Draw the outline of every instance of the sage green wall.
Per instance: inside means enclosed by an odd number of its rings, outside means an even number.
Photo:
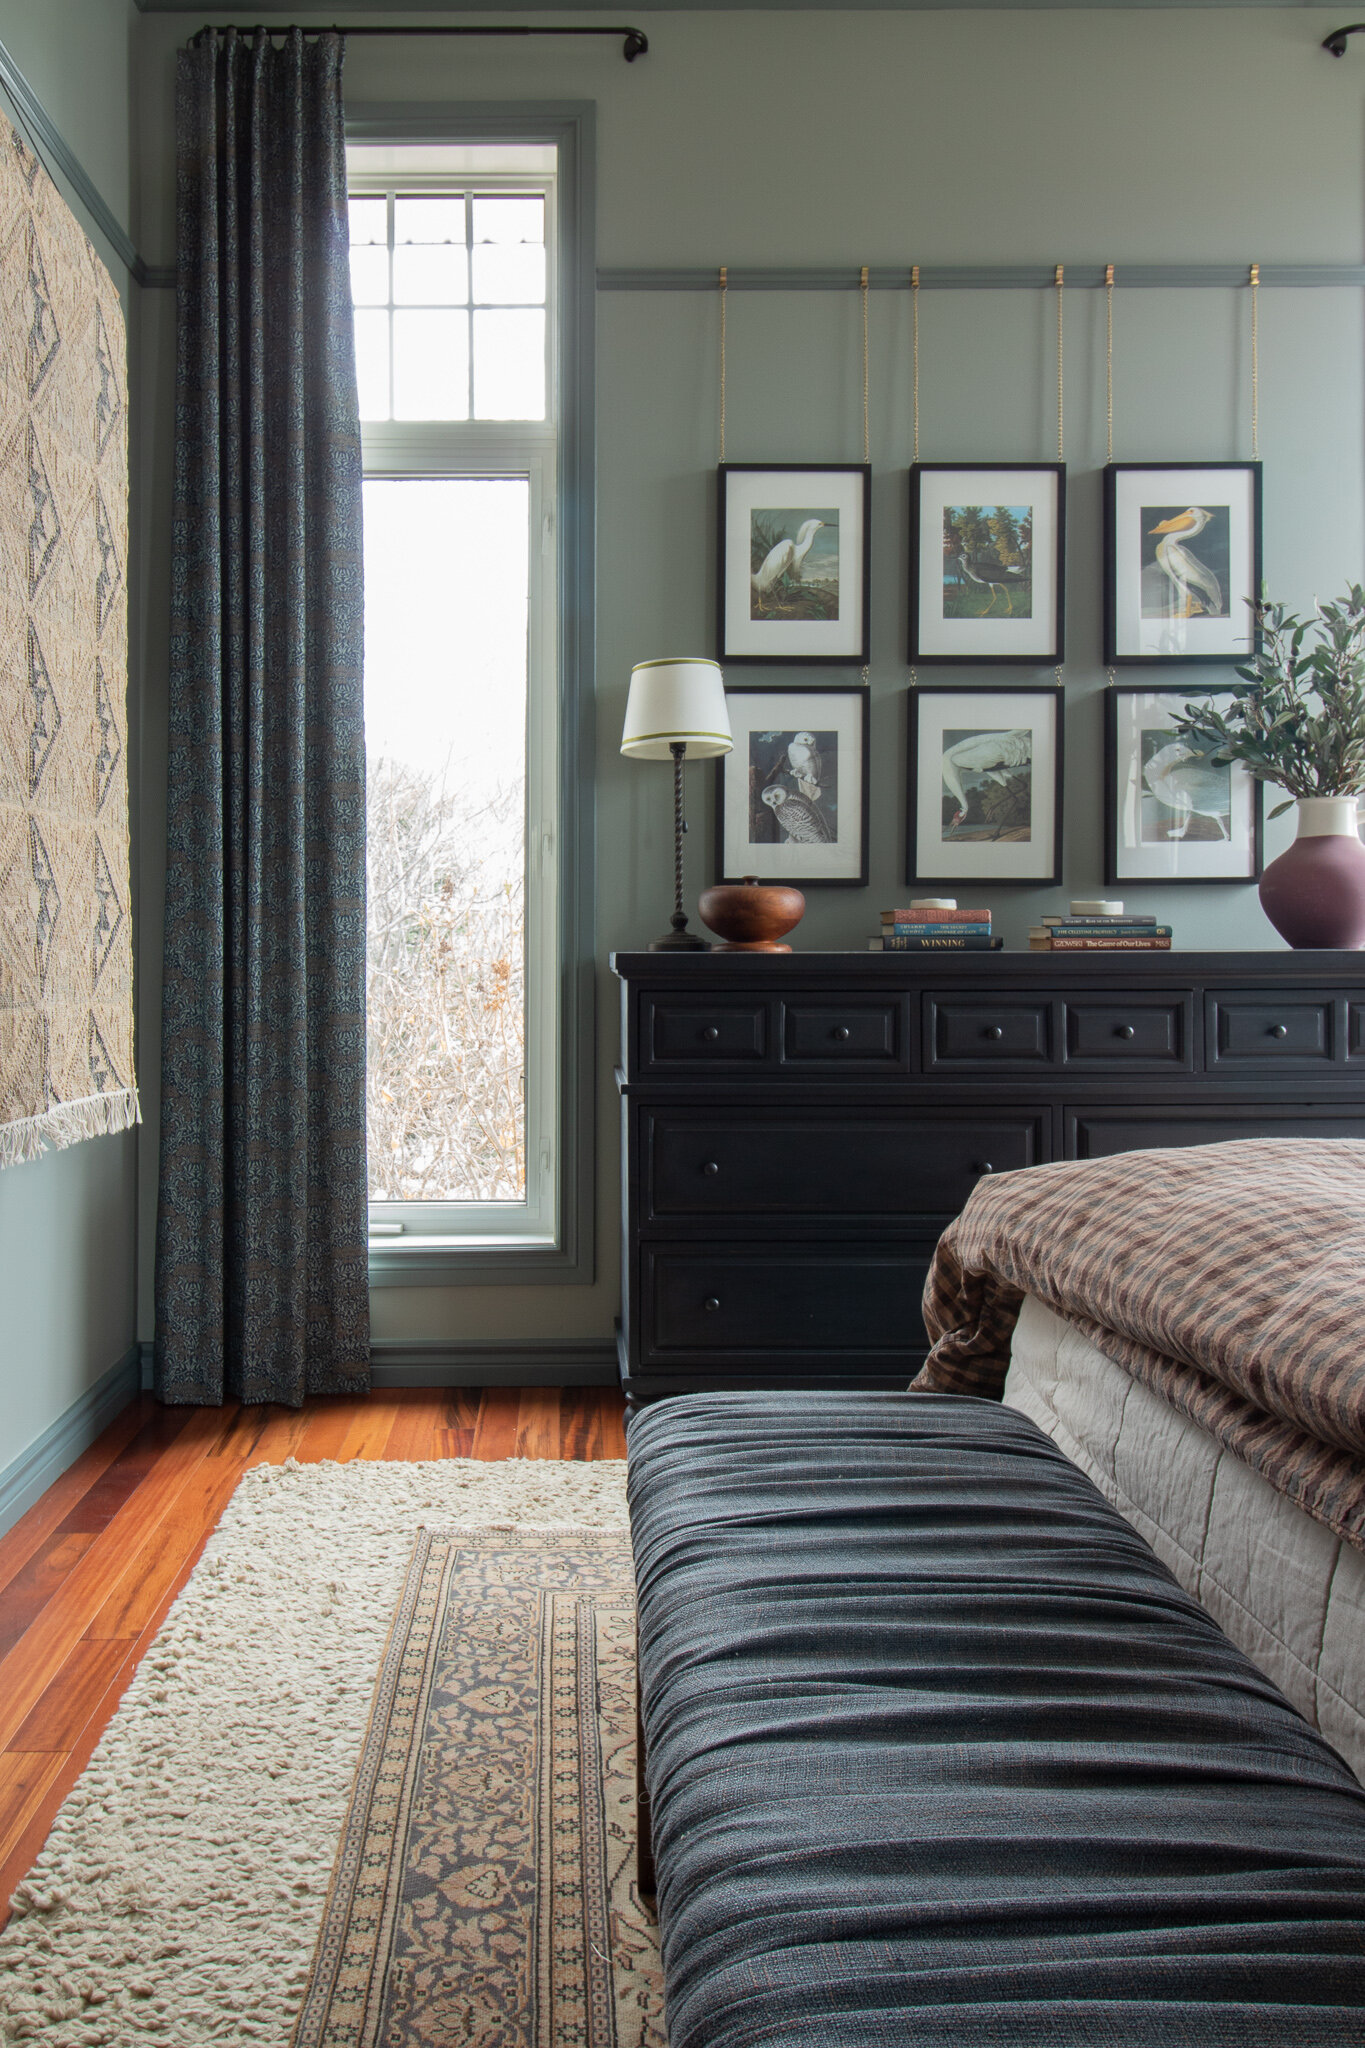
[[[0,1474],[122,1357],[134,1339],[136,1136],[127,1133],[96,1139],[0,1172]],[[139,16],[130,0],[0,0],[0,40],[119,220],[130,223],[132,186],[130,50]],[[101,249],[129,310],[128,278],[106,247]]]
[[[1365,206],[1365,50],[1338,65],[1317,48],[1340,10],[866,13],[649,13],[650,55],[628,68],[614,44],[358,42],[347,53],[347,93],[355,101],[594,99],[599,107],[599,257],[603,265],[1080,262],[1361,261]],[[594,1288],[379,1290],[375,1336],[408,1340],[607,1336],[616,1306],[617,1108],[611,1083],[616,1007],[606,953],[646,942],[665,921],[669,872],[667,776],[616,753],[629,667],[636,658],[712,646],[717,304],[713,296],[604,294],[599,298],[598,1267]],[[1301,603],[1362,573],[1362,302],[1355,291],[1262,292],[1261,437],[1266,469],[1266,573],[1274,592]],[[880,906],[903,897],[905,468],[911,457],[909,297],[884,293],[871,306],[874,557],[872,887],[811,893],[803,945],[860,948]],[[1118,458],[1227,459],[1248,454],[1247,298],[1232,293],[1119,292],[1116,310],[1116,443]],[[924,294],[922,313],[922,453],[926,459],[1051,458],[1055,448],[1053,309],[1045,293]],[[857,296],[734,295],[730,307],[729,453],[733,460],[848,460],[862,455]],[[1076,292],[1067,299],[1067,458],[1070,465],[1066,894],[1100,884],[1099,467],[1105,458],[1102,295]],[[144,254],[170,261],[171,55],[188,23],[145,16],[139,34]],[[1143,904],[1174,919],[1184,945],[1272,946],[1253,891],[1149,890]],[[150,529],[165,548],[170,306],[160,304],[145,363],[161,469]],[[694,771],[689,887],[709,875],[710,771]],[[1057,892],[989,890],[1008,944]],[[145,1136],[144,1220],[154,1196],[152,1131]],[[147,843],[148,916],[155,887],[154,834]]]

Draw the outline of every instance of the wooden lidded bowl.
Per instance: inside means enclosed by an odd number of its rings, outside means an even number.
[[[721,938],[720,951],[789,952],[793,949],[781,940],[802,919],[806,900],[800,890],[787,886],[759,883],[755,877],[745,877],[740,884],[719,884],[703,892],[698,904],[701,921]]]

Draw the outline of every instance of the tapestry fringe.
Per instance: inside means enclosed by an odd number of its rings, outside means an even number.
[[[50,1146],[60,1149],[102,1135],[117,1133],[142,1122],[136,1088],[128,1089],[55,1104],[39,1114],[0,1125],[0,1169],[37,1159]]]

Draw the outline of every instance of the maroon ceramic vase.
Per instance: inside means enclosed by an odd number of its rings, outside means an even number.
[[[1266,867],[1259,886],[1260,902],[1271,924],[1292,948],[1359,949],[1365,945],[1365,849],[1357,830],[1357,798],[1351,797],[1300,799],[1298,833],[1294,843]]]

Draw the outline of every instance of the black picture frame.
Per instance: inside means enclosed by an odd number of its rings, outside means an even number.
[[[870,821],[870,688],[859,683],[797,688],[741,683],[725,688],[734,739],[734,751],[716,759],[714,871],[718,882],[737,882],[749,875],[802,888],[867,886],[869,877]],[[761,732],[800,734],[833,731],[844,745],[850,738],[844,704],[856,708],[858,766],[855,777],[857,814],[843,843],[843,860],[821,859],[818,844],[750,840],[753,795],[751,735]],[[774,779],[785,787],[790,781],[789,799],[806,801],[789,767]],[[759,720],[745,714],[753,699],[771,700]],[[846,796],[846,777],[839,775],[836,802]],[[837,719],[833,728],[819,723],[832,715]],[[773,857],[762,857],[770,844]],[[727,861],[727,851],[741,856]],[[804,866],[800,857],[811,848]]]
[[[1185,691],[1115,683],[1104,691],[1104,877],[1107,887],[1245,885],[1259,881],[1264,865],[1264,784],[1235,762],[1228,763],[1228,856],[1218,838],[1201,837],[1190,843],[1184,838],[1147,839],[1141,829],[1148,802],[1141,789],[1140,768],[1141,739],[1134,749],[1133,737],[1158,728],[1124,718],[1126,700],[1171,699],[1182,705],[1186,699],[1235,694],[1235,687],[1195,684]],[[1245,848],[1246,862],[1241,872],[1217,872],[1238,845]],[[1179,814],[1149,782],[1149,794],[1154,804]],[[1133,818],[1136,801],[1137,835],[1124,826]],[[1186,856],[1160,861],[1158,854]],[[1241,828],[1233,838],[1233,824]]]
[[[979,688],[918,686],[907,692],[906,877],[909,883],[927,886],[1051,886],[1062,879],[1065,748],[1065,693],[1062,686],[1009,683]],[[958,859],[943,866],[928,859],[932,841],[935,851],[944,842],[921,830],[921,796],[940,805],[945,785],[941,773],[930,780],[926,737],[942,738],[945,720],[929,710],[939,703],[945,713],[970,725],[974,712],[988,732],[1025,699],[1047,704],[1053,729],[1044,757],[1033,749],[1029,760],[1048,759],[1051,784],[1051,827],[1037,860],[1009,856],[1006,849],[1029,842],[982,838],[957,842]],[[932,750],[934,759],[947,759],[941,743]]]
[[[870,541],[871,464],[727,463],[718,466],[716,658],[727,666],[864,666],[869,660],[871,599]],[[753,617],[752,521],[763,498],[769,499],[781,522],[797,529],[783,538],[799,544],[802,509],[838,507],[837,589],[841,593],[850,582],[855,593],[854,616],[832,620]],[[838,492],[800,491],[797,479],[839,479]],[[790,569],[778,575],[791,590]],[[814,550],[818,537],[812,534],[806,546]],[[766,491],[759,488],[762,479],[772,479]]]
[[[1065,658],[1065,612],[1066,466],[1061,462],[916,463],[909,471],[909,568],[908,657],[912,664],[985,667],[1005,665],[1055,666]],[[945,614],[944,517],[948,504],[976,502],[971,496],[944,491],[941,481],[956,477],[985,480],[989,477],[1056,479],[1028,500],[1035,513],[1035,538],[1031,553],[1048,599],[1035,619],[1014,621],[1019,630],[1011,634],[1009,614],[989,617],[1001,590],[1012,605],[1005,582],[995,587],[983,581],[970,560],[958,555],[962,578],[991,591],[987,610],[978,616],[949,617]],[[1044,546],[1038,544],[1036,508],[1051,498],[1053,515]]]
[[[1168,665],[1224,667],[1247,661],[1260,646],[1260,633],[1250,606],[1259,601],[1262,588],[1262,463],[1253,461],[1109,463],[1103,471],[1103,659],[1106,667]],[[1209,514],[1199,499],[1207,497],[1216,506],[1215,517],[1226,510],[1226,531],[1210,538],[1209,547],[1218,549],[1215,564],[1206,563],[1172,533],[1166,545],[1172,565],[1161,568],[1159,541],[1154,565],[1142,563],[1140,541],[1164,530],[1160,524],[1144,533],[1145,521],[1138,519],[1136,535],[1132,529],[1133,512],[1141,507],[1128,482],[1144,476],[1152,478],[1151,492],[1162,494],[1153,509],[1180,505]],[[1217,568],[1227,554],[1227,632],[1217,632],[1223,618],[1146,609],[1146,590],[1163,575],[1173,594],[1180,586],[1175,562],[1182,553],[1202,575],[1222,584]],[[1208,477],[1235,473],[1246,478],[1243,492],[1226,497],[1207,486]],[[1186,580],[1187,603],[1202,601],[1191,594],[1200,587]],[[1125,569],[1120,573],[1119,547],[1124,549]],[[1187,537],[1192,541],[1205,529],[1195,527]],[[1130,557],[1137,570],[1136,585],[1128,566]],[[1184,646],[1158,645],[1183,638]],[[1182,475],[1188,480],[1182,490],[1175,481]]]

